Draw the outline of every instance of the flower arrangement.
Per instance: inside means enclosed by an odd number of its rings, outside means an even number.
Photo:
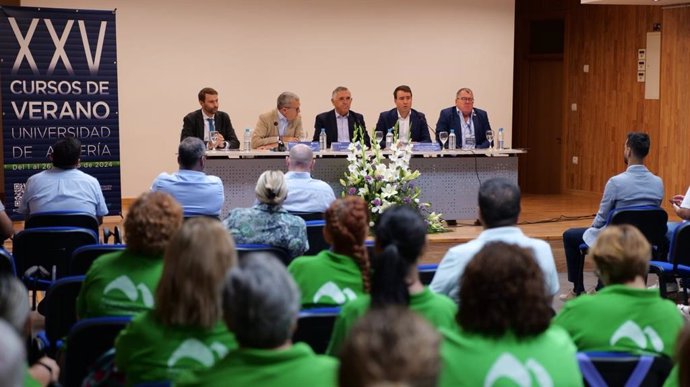
[[[347,158],[349,165],[344,177],[340,182],[345,188],[343,195],[357,195],[361,197],[367,202],[370,215],[370,227],[374,227],[383,211],[392,205],[399,204],[408,205],[418,210],[424,217],[428,225],[428,233],[435,233],[447,231],[443,225],[442,215],[430,211],[430,203],[420,202],[421,189],[413,182],[421,175],[418,170],[410,171],[409,164],[412,153],[412,144],[394,141],[386,162],[379,143],[373,140],[370,148],[365,144],[363,135],[364,129],[360,126],[356,126],[354,131],[353,140],[349,147],[349,154]]]

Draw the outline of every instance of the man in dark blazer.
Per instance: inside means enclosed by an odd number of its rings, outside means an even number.
[[[486,111],[480,109],[474,108],[474,99],[472,90],[468,88],[461,88],[456,94],[455,106],[444,109],[440,112],[440,116],[436,125],[436,141],[440,142],[438,134],[444,131],[450,133],[451,129],[455,130],[456,138],[456,148],[461,149],[466,139],[467,132],[474,133],[476,148],[488,148],[490,144],[486,137],[486,132],[491,129]],[[448,148],[448,143],[445,147]]]
[[[352,100],[350,91],[346,87],[340,86],[333,91],[331,101],[335,109],[317,115],[315,119],[313,141],[318,142],[321,131],[324,128],[327,136],[327,146],[330,147],[332,142],[353,142],[355,125],[362,126],[364,139],[367,146],[371,144],[367,133],[363,115],[350,110]],[[347,128],[347,132],[343,130],[339,131],[339,120],[343,129]]]
[[[376,131],[382,131],[384,136],[380,147],[385,148],[385,139],[388,129],[395,128],[397,138],[400,138],[400,132],[404,133],[408,132],[410,142],[431,142],[427,122],[424,114],[411,108],[412,104],[412,93],[410,87],[405,85],[400,85],[394,91],[394,101],[397,107],[392,110],[380,113],[376,127]]]
[[[198,100],[202,108],[188,114],[184,117],[180,140],[193,136],[205,141],[210,141],[209,134],[211,130],[217,131],[217,137],[216,144],[210,146],[214,148],[221,148],[238,149],[240,144],[232,125],[229,115],[226,113],[218,110],[218,91],[208,87],[202,89],[198,95]]]

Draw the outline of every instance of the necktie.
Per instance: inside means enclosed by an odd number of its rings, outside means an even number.
[[[209,126],[209,132],[214,132],[216,130],[215,127],[214,119],[210,118],[207,119]]]

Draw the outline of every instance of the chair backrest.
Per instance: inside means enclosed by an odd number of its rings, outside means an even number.
[[[305,253],[305,255],[316,255],[321,251],[325,249],[329,249],[330,245],[326,241],[323,234],[323,229],[325,226],[325,220],[311,220],[306,222],[307,230],[307,236],[309,243],[309,249]]]
[[[77,320],[76,311],[76,301],[84,280],[85,276],[71,276],[59,279],[51,286],[47,293],[46,297],[39,306],[39,312],[45,316],[45,332],[51,346],[51,350],[56,349],[58,341],[63,339],[68,333]]]
[[[91,365],[95,363],[103,353],[114,347],[114,343],[116,338],[120,332],[131,320],[131,316],[120,316],[116,317],[101,317],[81,320],[76,323],[70,331],[67,341],[67,348],[65,354],[65,365],[61,372],[61,381],[65,387],[80,387],[83,380],[87,375]]]
[[[676,270],[678,265],[690,266],[690,221],[684,221],[674,230],[669,251],[669,260],[674,266],[674,270]]]
[[[94,215],[83,212],[61,211],[52,211],[50,212],[41,212],[32,214],[26,219],[24,227],[26,229],[41,227],[46,227],[65,226],[86,228],[92,230],[98,234],[99,226],[98,220]]]
[[[670,359],[664,356],[639,355],[617,352],[581,352],[576,355],[586,386],[593,387],[623,386],[628,387],[659,387],[663,385],[673,365]]]
[[[189,211],[185,211],[183,215],[185,221],[194,218],[199,217],[203,217],[211,219],[220,221],[219,215],[215,214],[209,214],[197,212]]]
[[[73,251],[80,246],[98,243],[97,233],[89,229],[74,227],[40,227],[22,230],[14,236],[13,249],[18,276],[23,276],[26,270],[33,266],[40,266],[50,273],[54,265],[56,269],[56,278],[67,276],[70,262]]]
[[[290,211],[289,213],[300,217],[304,220],[306,221],[315,220],[324,220],[324,213],[322,212],[306,212]]]
[[[429,285],[433,279],[434,276],[438,268],[438,264],[419,264],[417,268],[420,280],[423,285]]]
[[[238,254],[238,258],[242,259],[243,258],[248,255],[255,252],[267,252],[275,254],[286,266],[291,262],[292,258],[290,254],[287,250],[280,247],[273,246],[264,244],[238,244],[235,246]]]
[[[646,237],[648,241],[654,248],[654,254],[655,258],[664,257],[668,250],[668,241],[666,238],[668,216],[665,210],[661,207],[649,206],[631,206],[629,207],[623,207],[612,210],[609,215],[607,223],[616,225],[627,224],[635,226]]]
[[[8,273],[16,276],[16,269],[15,265],[14,258],[11,253],[4,249],[5,248],[0,247],[0,273]]]
[[[81,246],[74,250],[71,257],[69,268],[69,275],[73,276],[80,275],[85,275],[95,260],[103,254],[124,250],[127,246],[123,244],[107,245],[109,244],[92,244]]]
[[[326,308],[319,308],[302,310],[299,315],[297,324],[297,328],[293,335],[292,342],[303,342],[309,345],[315,353],[321,354],[325,354],[326,350],[328,346],[335,321],[340,311],[340,307],[330,307]]]

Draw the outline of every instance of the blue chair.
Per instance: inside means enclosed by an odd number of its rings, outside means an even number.
[[[340,311],[340,307],[329,307],[325,308],[321,308],[307,309],[300,311],[296,330],[293,335],[292,342],[303,342],[309,345],[315,353],[321,354],[325,354],[326,350],[328,346],[333,329],[335,321]]]
[[[238,258],[242,259],[248,256],[253,253],[258,252],[267,252],[273,254],[282,262],[287,266],[292,260],[290,253],[285,249],[278,247],[265,244],[239,244],[235,246],[238,254]]]
[[[30,214],[25,221],[24,229],[43,227],[56,227],[60,226],[71,227],[79,227],[93,230],[98,236],[100,224],[98,218],[90,213],[71,211],[48,211]],[[121,243],[120,232],[116,226],[112,232],[108,228],[103,228],[103,242],[107,243],[111,235],[113,236],[116,244]]]
[[[688,304],[688,293],[686,285],[690,276],[690,222],[684,221],[674,230],[668,256],[668,261],[654,260],[650,261],[649,272],[657,275],[659,284],[659,290],[662,297],[666,297],[666,282],[677,278],[686,279],[685,281],[680,281],[683,285],[684,299],[684,303]]]
[[[131,320],[131,316],[118,316],[116,317],[100,317],[80,320],[73,326],[68,335],[65,356],[65,365],[61,372],[61,383],[67,387],[79,387],[93,364],[107,351],[114,347],[115,339]]]
[[[438,264],[419,264],[417,268],[420,280],[423,285],[429,285],[432,281],[435,274],[438,268]]]
[[[5,248],[0,247],[0,273],[10,273],[16,277],[16,271],[14,258],[11,253],[4,249]]]
[[[670,359],[664,356],[637,355],[621,352],[578,352],[577,358],[586,386],[593,387],[623,386],[628,387],[659,387],[663,385],[673,365]]]
[[[99,243],[97,235],[93,230],[75,227],[38,227],[21,231],[15,235],[13,243],[13,252],[18,275],[25,283],[30,290],[46,290],[57,279],[67,276],[72,253],[80,246]],[[36,305],[36,296],[34,292],[34,310]]]
[[[661,257],[665,257],[668,250],[668,243],[665,235],[667,230],[668,215],[663,208],[654,206],[629,206],[614,209],[608,215],[606,225],[619,225],[626,224],[634,226],[644,235],[653,248],[653,258],[657,259]],[[581,255],[581,263],[579,272],[580,278],[583,282],[585,257],[588,252],[589,246],[583,243],[579,246]]]
[[[39,304],[38,311],[45,316],[45,331],[52,354],[60,347],[59,343],[66,337],[70,330],[77,320],[76,305],[76,301],[84,280],[85,276],[73,276],[62,278],[58,280],[50,287],[44,300]]]
[[[215,214],[209,214],[191,211],[184,211],[183,217],[185,221],[193,218],[200,217],[204,217],[220,221],[219,215]]]
[[[124,250],[127,246],[123,244],[94,244],[78,247],[72,254],[69,267],[69,275],[75,276],[76,275],[85,275],[95,260],[103,254]]]
[[[325,220],[311,220],[306,222],[307,237],[309,242],[309,249],[305,253],[305,255],[316,255],[321,251],[330,248],[330,245],[326,242],[323,234],[323,230],[325,226]]]

